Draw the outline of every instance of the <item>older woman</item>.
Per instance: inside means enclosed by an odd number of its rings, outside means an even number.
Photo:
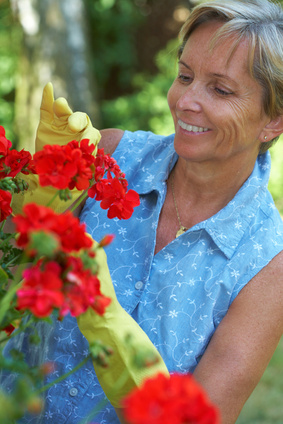
[[[221,411],[223,424],[234,424],[242,407],[258,382],[273,353],[282,334],[283,324],[283,224],[267,188],[271,158],[267,150],[283,131],[283,14],[280,7],[266,0],[206,2],[194,9],[181,31],[182,43],[179,53],[179,72],[168,93],[168,101],[175,125],[175,134],[167,137],[141,131],[103,130],[100,146],[113,155],[126,174],[130,187],[138,191],[142,203],[129,221],[109,220],[93,199],[88,199],[80,215],[90,234],[99,239],[106,233],[114,233],[116,238],[107,251],[110,272],[118,300],[149,337],[160,353],[169,371],[193,372]],[[85,416],[102,394],[89,364],[66,382],[51,388],[48,393],[45,415],[37,420],[23,422],[45,422],[76,423]],[[86,343],[79,332],[74,319],[66,317],[63,322],[56,324],[45,339],[46,349],[39,349],[37,353],[43,359],[59,361],[62,372],[79,361]],[[114,409],[107,407],[96,420],[102,423],[118,423]]]

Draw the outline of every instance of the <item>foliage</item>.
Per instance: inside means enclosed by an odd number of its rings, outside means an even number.
[[[86,5],[89,18],[89,27],[91,48],[93,52],[93,61],[92,65],[98,84],[98,94],[100,98],[105,99],[108,93],[112,96],[121,91],[127,92],[131,89],[130,82],[134,75],[137,61],[137,53],[135,47],[135,37],[139,28],[144,19],[138,3],[131,0],[85,0]],[[107,91],[107,87],[111,87],[111,89]]]
[[[272,160],[271,175],[270,174],[269,188],[275,201],[275,203],[283,218],[283,137],[281,136],[277,143],[270,150]]]
[[[0,121],[1,125],[5,126],[8,138],[12,138],[13,130],[14,111],[15,89],[15,83],[18,55],[19,57],[19,51],[21,36],[21,30],[18,25],[14,22],[10,7],[10,1],[6,0],[0,2],[0,73],[1,77],[0,82]]]
[[[166,135],[174,132],[173,121],[167,103],[167,92],[175,77],[177,68],[176,51],[178,44],[178,40],[173,40],[167,44],[165,49],[159,52],[156,57],[156,64],[159,71],[157,75],[153,76],[143,73],[136,74],[132,81],[135,88],[135,93],[121,96],[116,99],[102,102],[101,109],[104,122],[110,127],[117,127],[133,131],[138,129],[147,130]]]

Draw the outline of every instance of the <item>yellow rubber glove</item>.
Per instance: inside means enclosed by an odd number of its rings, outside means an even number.
[[[61,97],[55,100],[54,101],[53,87],[50,82],[44,87],[40,112],[40,122],[37,131],[35,145],[35,151],[41,150],[45,144],[57,144],[64,145],[73,140],[79,141],[86,138],[96,145],[99,141],[101,136],[99,131],[93,127],[89,118],[84,112],[73,112],[69,106],[66,99]]]
[[[35,146],[35,151],[42,150],[44,145],[48,144],[64,145],[71,141],[75,140],[79,141],[86,138],[92,143],[97,145],[101,137],[100,132],[92,126],[90,119],[85,113],[79,112],[73,113],[66,100],[61,97],[54,101],[53,88],[52,83],[48,83],[44,88],[40,110],[40,120],[36,135]],[[22,174],[21,178],[28,182],[30,187],[28,191],[14,195],[12,206],[14,214],[21,213],[24,205],[31,202],[34,202],[40,205],[46,205],[51,198],[53,197],[57,190],[52,187],[40,187],[37,175],[26,175]],[[67,201],[61,201],[58,196],[51,206],[57,213],[62,213],[71,206],[82,193],[75,189],[72,192],[72,199]],[[97,149],[94,150],[93,154],[95,154]]]
[[[96,259],[99,265],[98,272],[98,277],[101,283],[101,292],[106,296],[112,299],[103,316],[99,316],[90,308],[83,314],[77,318],[79,328],[90,344],[96,340],[100,340],[103,344],[112,348],[113,352],[109,360],[109,366],[105,368],[93,363],[98,379],[105,394],[112,405],[116,408],[121,408],[120,402],[129,391],[135,387],[139,386],[145,378],[151,377],[159,372],[169,375],[167,368],[160,355],[146,334],[136,322],[121,306],[117,300],[108,268],[105,251],[101,248],[97,249]],[[141,368],[137,368],[132,361],[132,354],[125,340],[129,334],[131,337],[131,343],[138,350],[139,348],[147,352],[156,357],[157,362],[150,366]],[[122,386],[116,390],[115,386],[121,376],[123,380]]]

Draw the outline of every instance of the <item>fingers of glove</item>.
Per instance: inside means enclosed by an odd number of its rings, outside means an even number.
[[[91,143],[97,145],[100,140],[101,136],[100,132],[95,128],[93,127],[91,122],[87,114],[80,112],[76,112],[69,116],[68,125],[70,129],[76,136],[76,140],[79,141],[83,139],[89,139]]]
[[[62,97],[60,97],[54,101],[53,106],[54,115],[54,119],[52,123],[52,127],[56,129],[56,128],[60,128],[60,130],[67,131],[69,131],[68,124],[68,120],[69,116],[73,113],[66,99]]]
[[[66,116],[69,117],[73,112],[68,103],[66,99],[62,97],[60,97],[54,101],[53,109],[55,114],[57,118],[66,118]]]
[[[91,125],[88,125],[81,135],[81,139],[89,139],[92,144],[93,142],[96,146],[98,144],[101,138],[101,135],[99,131]],[[96,152],[96,151],[92,153],[95,154]]]
[[[42,99],[40,109],[40,120],[46,122],[51,122],[53,119],[53,105],[54,101],[53,86],[51,82],[50,82],[48,83],[47,83],[43,90]]]
[[[86,129],[86,128],[89,124],[91,125],[87,115],[85,113],[81,112],[76,112],[72,114],[71,114],[68,119],[68,126],[71,132],[75,133],[79,133]]]

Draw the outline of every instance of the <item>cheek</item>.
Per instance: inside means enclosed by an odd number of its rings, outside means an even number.
[[[226,105],[226,113],[221,114],[221,110],[219,110],[219,122],[221,122],[220,126],[222,130],[226,137],[228,137],[232,140],[236,138],[242,138],[244,133],[247,129],[247,116],[250,114],[249,111],[244,109],[243,105],[237,104],[236,102],[232,102],[228,105]]]
[[[173,106],[173,87],[172,85],[168,91],[167,96],[167,100],[170,110],[172,110]]]
[[[179,98],[180,96],[179,90],[176,87],[175,83],[174,82],[168,91],[167,96],[167,101],[172,114],[176,109],[176,106]]]

